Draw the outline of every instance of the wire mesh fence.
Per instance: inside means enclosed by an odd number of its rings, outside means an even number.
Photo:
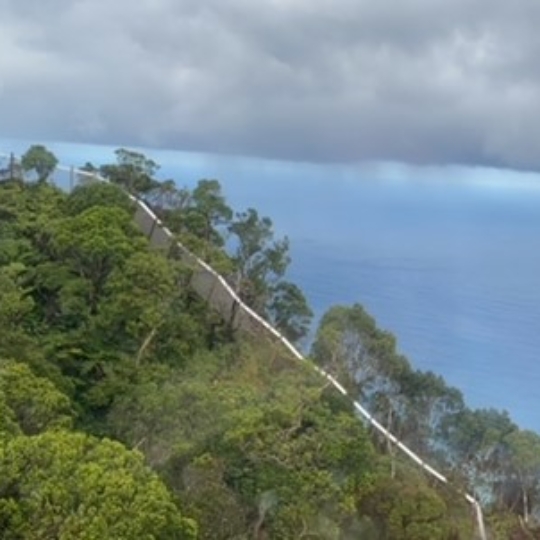
[[[15,172],[14,168],[15,164],[15,160],[13,156],[6,154],[0,154],[0,180],[7,180],[15,176]]]
[[[190,267],[192,271],[190,286],[215,311],[236,330],[265,337],[282,348],[287,355],[292,355],[296,360],[307,361],[301,352],[275,328],[244,303],[225,279],[204,261],[192,253],[176,238],[145,202],[129,194],[136,206],[134,220],[141,231],[148,239],[151,247],[172,254]],[[357,401],[349,393],[332,375],[314,364],[308,363],[313,369],[339,392],[350,400],[358,414],[377,431],[428,474],[442,484],[451,488],[451,482],[387,429]],[[96,173],[72,167],[57,166],[48,179],[61,189],[70,193],[75,187],[97,182],[108,182]],[[33,180],[20,166],[20,162],[9,154],[0,154],[0,181],[19,176],[27,180]],[[482,509],[478,501],[472,495],[460,492],[472,507],[476,516],[478,539],[487,540]]]

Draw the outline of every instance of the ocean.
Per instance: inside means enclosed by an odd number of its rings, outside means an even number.
[[[448,167],[415,167],[392,163],[351,165],[347,166],[273,162],[264,160],[149,150],[147,154],[162,165],[161,177],[174,179],[181,185],[193,186],[199,178],[219,178],[231,207],[239,211],[251,206],[273,219],[276,234],[290,237],[292,262],[288,278],[296,282],[304,291],[318,319],[331,305],[361,303],[377,319],[378,325],[397,336],[399,350],[408,357],[414,367],[442,375],[449,384],[461,390],[469,406],[505,409],[520,426],[540,432],[540,279],[540,175],[484,168]],[[111,162],[114,157],[110,148],[60,144],[48,144],[64,163],[77,165],[88,161]]]

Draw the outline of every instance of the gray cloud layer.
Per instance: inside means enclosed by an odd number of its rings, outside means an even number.
[[[529,168],[540,167],[540,62],[540,3],[536,0],[317,0],[136,0],[0,0],[0,132],[3,136],[162,147],[316,161],[345,161],[387,159],[421,163],[473,163]]]

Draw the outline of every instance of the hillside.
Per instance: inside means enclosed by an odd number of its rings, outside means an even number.
[[[394,447],[364,425],[347,402],[308,366],[294,361],[283,349],[260,334],[245,333],[216,315],[189,287],[193,269],[170,251],[154,250],[132,221],[135,208],[126,191],[145,199],[181,242],[222,272],[243,300],[294,342],[300,342],[309,329],[311,313],[300,288],[286,280],[289,241],[274,238],[272,222],[252,209],[235,213],[228,205],[217,180],[202,180],[192,190],[156,180],[157,164],[142,155],[119,149],[117,164],[83,167],[106,175],[112,183],[82,183],[68,195],[47,180],[57,162],[40,148],[22,161],[22,168],[36,173],[33,183],[11,176],[0,184],[0,407],[0,528],[2,538],[86,538],[323,539],[468,540],[475,537],[475,518],[459,490],[477,493],[487,511],[490,539],[533,538],[540,463],[540,438],[517,428],[504,412],[467,409],[460,393],[434,374],[416,371],[397,351],[394,337],[380,329],[360,305],[332,308],[321,321],[311,355],[315,363],[335,374],[390,430],[449,475],[455,488],[438,486],[399,454]]]

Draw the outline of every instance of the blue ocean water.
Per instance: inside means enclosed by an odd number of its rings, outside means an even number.
[[[469,406],[506,409],[521,426],[540,431],[540,294],[540,176],[510,171],[448,167],[409,167],[393,163],[350,166],[282,163],[251,159],[168,152],[146,152],[162,166],[162,176],[189,186],[201,178],[218,178],[232,207],[239,210],[252,206],[273,219],[277,233],[289,235],[293,262],[288,276],[303,288],[318,318],[331,305],[361,303],[375,316],[380,326],[397,335],[399,348],[417,368],[441,373],[448,383],[462,390]],[[114,157],[110,148],[49,144],[65,164],[112,162]]]

